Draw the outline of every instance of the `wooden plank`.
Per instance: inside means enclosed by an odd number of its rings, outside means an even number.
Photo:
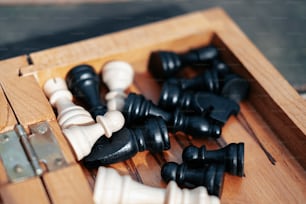
[[[18,77],[21,67],[25,67],[28,66],[27,56],[25,55],[21,55],[23,56],[20,56],[0,61],[0,73],[1,71],[0,80],[1,82],[1,79],[9,77],[14,77],[12,76]]]
[[[13,129],[15,124],[17,124],[17,122],[14,115],[12,110],[5,96],[0,83],[0,120],[0,133],[8,131]]]
[[[35,203],[44,204],[50,204],[50,202],[48,196],[40,179],[41,178],[34,178],[18,183],[10,183],[5,185],[0,188],[0,195],[3,203],[6,204],[31,204]]]
[[[108,61],[118,59],[130,62],[148,59],[151,50],[171,47],[177,51],[181,51],[186,50],[186,45],[193,47],[203,43],[207,44],[210,40],[212,33],[208,26],[197,26],[191,22],[198,22],[204,25],[210,25],[204,19],[201,14],[193,13],[182,18],[178,17],[169,20],[134,28],[87,40],[34,53],[30,54],[34,65],[20,69],[23,75],[32,74],[36,75],[40,84],[43,84],[47,79],[56,75],[64,77],[68,70],[79,64],[86,63],[94,66],[97,71],[100,71],[102,65]],[[158,35],[164,27],[170,28],[167,30],[163,30],[163,35]],[[193,38],[189,38],[192,34]],[[178,25],[185,25],[184,27]],[[132,43],[136,41],[139,43]]]
[[[222,9],[215,9],[203,13],[203,16],[211,23],[211,27],[215,30],[216,35],[213,42],[225,50],[222,57],[231,64],[239,66],[232,66],[233,70],[239,73],[243,76],[251,81],[251,92],[250,99],[258,112],[265,116],[264,118],[278,135],[304,168],[306,168],[306,153],[305,149],[306,139],[306,103],[293,88],[273,66],[260,52],[246,36],[241,31],[238,27]]]
[[[31,124],[46,120],[54,120],[55,118],[54,112],[49,104],[47,99],[42,90],[39,86],[34,77],[30,76],[25,77],[17,78],[11,77],[2,80],[1,83],[4,91],[14,111],[19,122],[26,127]]]
[[[92,196],[92,192],[88,182],[82,170],[78,164],[74,164],[59,170],[45,174],[43,176],[43,180],[50,197],[52,204],[61,204],[63,203],[68,204],[82,204],[86,203],[90,204],[93,203]]]

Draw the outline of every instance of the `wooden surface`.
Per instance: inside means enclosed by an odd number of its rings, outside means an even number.
[[[132,178],[147,185],[164,187],[166,185],[162,180],[160,174],[161,165],[167,161],[181,162],[182,149],[191,143],[197,146],[206,144],[208,149],[216,149],[230,142],[245,142],[245,177],[241,178],[226,174],[221,203],[303,203],[306,199],[306,177],[305,173],[306,161],[305,151],[306,137],[306,110],[304,101],[265,58],[222,10],[215,9],[204,12],[200,12],[96,38],[35,53],[30,54],[33,65],[17,68],[23,77],[19,78],[26,87],[25,81],[29,80],[29,88],[38,91],[38,100],[45,104],[47,99],[42,96],[38,86],[43,84],[48,78],[55,76],[64,76],[73,66],[83,63],[91,64],[98,72],[106,61],[117,59],[125,60],[132,64],[136,72],[134,83],[128,91],[141,92],[147,98],[157,102],[160,91],[160,87],[146,71],[148,55],[152,50],[167,49],[180,52],[212,43],[218,47],[225,62],[231,65],[233,70],[249,80],[251,84],[250,99],[240,104],[241,110],[237,117],[231,117],[223,129],[222,139],[214,140],[195,139],[181,133],[170,135],[171,149],[161,154],[153,155],[147,152],[140,153],[130,160],[109,166],[119,170],[120,174],[130,174]],[[43,180],[49,183],[48,191],[53,202],[63,201],[70,202],[80,195],[74,195],[80,190],[72,188],[68,184],[76,173],[80,174],[79,167],[68,167],[62,171],[54,172],[44,176]],[[12,93],[7,94],[9,100],[16,100],[20,102],[11,102],[12,106],[19,106],[26,107],[18,95],[28,99],[36,104],[32,93],[21,87],[19,91],[13,90],[13,82],[6,79],[1,79],[1,83],[5,91],[12,89]],[[39,116],[30,116],[22,121],[28,123],[40,119],[49,119],[55,123],[51,106],[39,110]],[[83,172],[92,188],[94,184],[95,170],[88,172],[83,168]],[[57,138],[62,141],[62,148],[71,153],[70,147],[63,140],[62,134],[56,129]],[[80,199],[92,199],[88,190]],[[75,180],[74,186],[82,185],[85,179]],[[17,114],[26,115],[25,111],[17,108]],[[32,75],[37,78],[38,84],[34,82],[34,78],[27,76]],[[60,192],[66,190],[70,191],[64,194]],[[24,91],[29,94],[19,93]]]
[[[51,202],[54,204],[63,204],[61,203],[70,204],[93,204],[92,196],[92,192],[89,186],[89,184],[79,165],[78,164],[74,164],[65,168],[57,170],[58,171],[51,172],[43,176],[43,180],[45,184],[47,190],[50,196]]]
[[[35,203],[44,204],[51,204],[49,200],[48,196],[42,183],[40,179],[38,178],[34,178],[21,182],[12,184],[8,184],[3,186],[1,186],[0,191],[1,198],[3,203],[12,204],[31,204]]]
[[[0,86],[0,113],[1,111],[0,118],[0,133],[13,129],[14,125],[16,124],[16,120],[12,110],[6,98],[2,89],[2,86]]]

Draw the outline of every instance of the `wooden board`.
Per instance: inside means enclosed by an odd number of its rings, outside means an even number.
[[[171,149],[161,154],[153,155],[147,152],[140,153],[128,161],[110,165],[122,174],[130,174],[132,178],[147,185],[165,187],[159,172],[162,165],[168,161],[181,162],[181,155],[183,148],[190,144],[198,146],[205,144],[208,149],[217,149],[231,142],[245,142],[245,177],[241,178],[226,174],[223,192],[221,199],[223,203],[303,203],[306,199],[306,154],[305,150],[306,138],[306,106],[304,101],[241,31],[233,21],[220,9],[214,9],[204,12],[198,12],[151,24],[75,43],[30,54],[33,65],[17,68],[22,76],[18,79],[26,86],[25,81],[29,80],[32,87],[39,92],[36,99],[46,104],[46,100],[39,89],[48,78],[56,76],[65,77],[66,73],[74,66],[84,63],[92,65],[99,73],[105,62],[118,59],[130,62],[136,71],[134,83],[128,91],[143,93],[145,97],[157,102],[160,91],[160,87],[147,71],[147,62],[150,52],[161,49],[179,52],[185,52],[192,48],[198,48],[212,43],[220,49],[222,59],[235,71],[251,82],[251,90],[249,99],[241,104],[241,113],[236,117],[231,117],[228,123],[224,126],[222,138],[218,141],[201,139],[196,139],[180,133],[170,135]],[[61,171],[57,171],[46,176],[42,179],[50,184],[48,188],[52,202],[63,200],[69,202],[74,201],[77,190],[67,191],[67,199],[59,192],[69,190],[68,183],[60,184],[56,177],[62,179]],[[28,94],[20,93],[13,88],[13,82],[6,79],[0,79],[4,90],[12,90],[7,96],[13,107],[23,103],[15,94],[27,98],[34,103],[33,98],[26,88],[20,89]],[[36,117],[29,116],[22,121],[26,124],[43,119],[56,120],[51,108],[46,105]],[[93,189],[96,170],[88,171],[83,168],[83,173]],[[71,151],[64,141],[59,129],[56,129],[57,138],[62,141],[62,148]],[[91,201],[91,193],[86,193],[81,199]],[[57,182],[64,187],[53,190]],[[25,115],[22,110],[17,108],[17,114]],[[84,182],[84,178],[79,181],[75,181],[74,185]],[[33,75],[39,84],[34,83],[34,78],[27,75]],[[71,172],[81,172],[71,167]],[[63,170],[63,175],[67,175],[68,170]]]

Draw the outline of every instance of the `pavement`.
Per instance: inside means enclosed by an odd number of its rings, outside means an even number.
[[[0,60],[23,54],[69,43],[140,25],[180,15],[194,11],[206,9],[217,6],[222,7],[235,21],[251,40],[289,82],[301,93],[306,93],[306,0],[286,0],[282,1],[274,0],[235,0],[229,1],[225,0],[219,1],[208,0],[204,1],[193,0],[187,1],[179,0],[147,0],[145,1],[135,1],[103,3],[79,4],[12,5],[0,6]]]

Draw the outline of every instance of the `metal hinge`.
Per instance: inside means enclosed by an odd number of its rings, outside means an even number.
[[[29,126],[31,133],[28,137],[22,125],[18,124],[15,126],[14,130],[10,131],[0,134],[0,155],[8,177],[11,182],[16,182],[20,181],[36,176],[40,176],[46,171],[52,171],[67,166],[67,162],[64,157],[61,150],[49,125],[47,122],[42,122]]]

